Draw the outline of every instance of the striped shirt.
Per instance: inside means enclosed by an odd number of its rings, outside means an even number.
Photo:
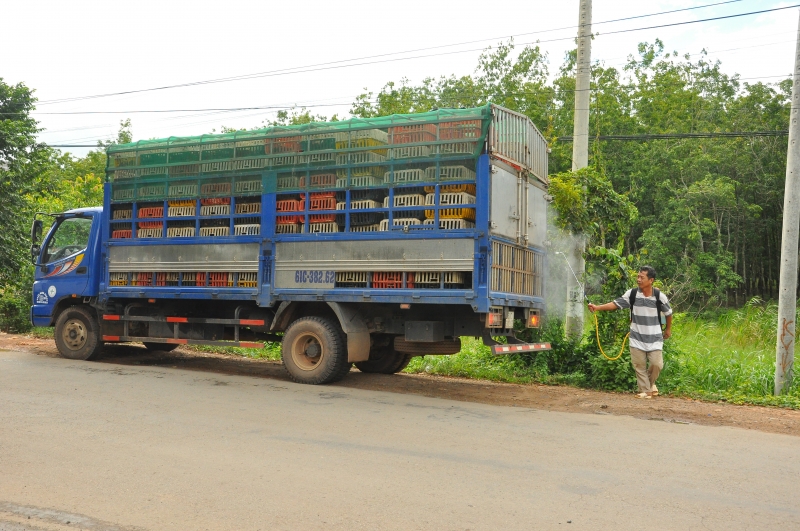
[[[647,352],[658,350],[663,350],[663,337],[656,304],[654,292],[650,297],[645,297],[640,289],[637,291],[630,328],[629,346]],[[628,290],[622,297],[614,300],[615,305],[621,309],[630,309],[630,295],[632,290]],[[668,316],[673,313],[666,296],[661,291],[660,298],[663,315]]]

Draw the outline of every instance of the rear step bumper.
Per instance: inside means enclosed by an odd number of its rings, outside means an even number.
[[[501,355],[527,352],[551,350],[551,343],[521,343],[519,344],[501,344],[490,346],[492,354],[497,355]]]

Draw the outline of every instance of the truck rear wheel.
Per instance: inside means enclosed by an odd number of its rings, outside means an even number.
[[[293,322],[286,331],[282,343],[282,358],[284,366],[292,379],[298,383],[313,384],[325,384],[340,380],[349,372],[350,364],[347,360],[347,351],[343,334],[337,323],[329,319],[321,317],[303,317]]]
[[[402,371],[408,364],[413,357],[409,354],[401,353],[396,351],[390,347],[381,347],[371,351],[369,360],[354,363],[361,372],[369,373],[392,374]]]
[[[99,334],[99,327],[90,311],[80,306],[75,306],[65,310],[59,315],[55,327],[55,342],[60,355],[66,358],[76,360],[86,360],[99,351],[102,345]]]

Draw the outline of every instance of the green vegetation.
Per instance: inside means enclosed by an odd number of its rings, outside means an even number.
[[[800,386],[796,381],[788,394],[778,397],[772,396],[775,349],[775,324],[777,320],[777,305],[754,299],[740,309],[723,310],[703,318],[696,318],[686,314],[676,314],[673,325],[673,338],[665,343],[665,367],[658,382],[659,390],[665,394],[746,404],[772,405],[800,409]],[[414,359],[405,372],[424,373],[518,383],[564,384],[618,391],[634,390],[635,379],[627,349],[618,361],[607,361],[597,352],[592,319],[587,319],[592,325],[581,344],[564,341],[562,324],[552,319],[537,339],[552,342],[553,351],[525,355],[495,356],[478,340],[464,338],[462,352],[452,356],[428,356]],[[624,331],[616,337],[616,342],[604,341],[604,350],[618,354]]]

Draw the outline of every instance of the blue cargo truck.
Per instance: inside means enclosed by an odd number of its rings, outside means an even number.
[[[149,349],[172,350],[183,343],[259,347],[266,341],[282,341],[282,361],[294,381],[316,384],[340,380],[354,364],[363,372],[394,373],[402,370],[413,356],[458,353],[462,336],[481,337],[497,354],[550,348],[548,344],[526,344],[513,337],[515,319],[535,328],[544,312],[544,285],[548,149],[544,138],[527,117],[494,105],[470,109],[441,109],[426,113],[270,128],[217,135],[151,140],[109,147],[103,206],[50,214],[54,221],[42,242],[43,219],[34,218],[32,255],[36,268],[31,319],[36,326],[55,326],[55,343],[63,357],[87,360],[107,342],[141,342]]]

